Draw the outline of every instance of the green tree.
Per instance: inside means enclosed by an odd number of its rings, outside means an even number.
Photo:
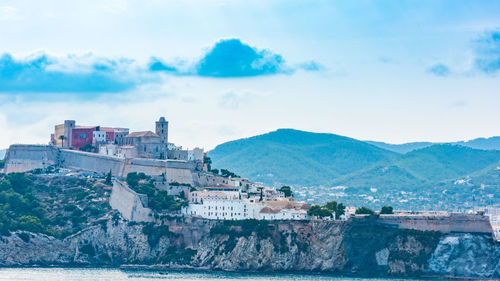
[[[61,135],[62,136],[59,136],[60,141],[61,139],[61,147],[64,147],[64,140],[67,138],[63,135]]]
[[[216,175],[220,174],[219,173],[219,170],[217,169],[212,169],[211,172]]]
[[[138,185],[140,180],[150,179],[149,178],[149,177],[143,173],[132,172],[127,174],[126,180],[129,187],[134,187]]]
[[[391,206],[383,206],[381,209],[380,214],[393,214],[393,207]]]
[[[292,191],[290,186],[283,186],[278,190],[284,193],[285,197],[289,197],[292,196]]]
[[[210,171],[211,171],[211,167],[212,161],[210,157],[206,156],[204,156],[203,163],[207,165],[207,170]]]
[[[368,215],[374,214],[374,211],[373,210],[363,206],[361,207],[357,209],[356,208],[355,214],[370,214]]]
[[[37,233],[42,232],[46,229],[42,223],[38,217],[32,216],[21,216],[18,223],[19,229],[21,229],[27,231]]]
[[[86,144],[79,149],[80,151],[91,152],[95,151],[96,148],[90,144]]]
[[[308,210],[307,214],[311,216],[325,217],[332,216],[332,213],[333,211],[319,205],[314,205]]]
[[[105,184],[108,185],[112,185],[112,174],[110,169],[106,177]]]

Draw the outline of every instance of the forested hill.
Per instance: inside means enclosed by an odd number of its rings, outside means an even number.
[[[363,141],[337,135],[314,133],[288,129],[282,129],[265,134],[229,142],[219,145],[207,154],[212,158],[214,168],[225,168],[239,175],[274,186],[291,185],[298,191],[300,186],[319,187],[304,189],[302,199],[321,199],[334,191],[327,188],[322,190],[321,187],[344,186],[348,195],[347,200],[356,200],[355,196],[364,196],[351,204],[361,204],[367,201],[363,198],[370,198],[373,207],[386,202],[392,202],[396,205],[404,206],[407,200],[416,200],[414,206],[418,206],[416,198],[422,197],[428,198],[430,207],[433,203],[446,202],[451,206],[455,202],[472,202],[488,204],[497,203],[500,193],[500,150],[481,150],[455,144],[436,144],[403,154],[381,148]]]
[[[215,168],[227,168],[236,173],[257,181],[261,181],[269,184],[282,183],[305,185],[325,184],[337,178],[365,169],[377,163],[389,163],[400,156],[396,153],[385,150],[361,141],[350,138],[332,134],[325,134],[313,133],[288,129],[281,129],[269,133],[249,138],[232,141],[219,145],[209,153]]]

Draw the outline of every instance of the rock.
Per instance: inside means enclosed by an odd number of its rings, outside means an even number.
[[[6,237],[0,237],[0,266],[47,265],[132,266],[146,265],[161,268],[188,268],[233,271],[301,271],[349,274],[364,276],[431,276],[499,278],[500,245],[489,236],[482,234],[445,234],[387,227],[369,219],[362,221],[290,221],[248,222],[251,230],[243,231],[243,222],[222,222],[191,218],[165,220],[162,226],[149,223],[132,223],[121,218],[103,220],[62,240],[41,234],[29,234],[29,240],[18,232]],[[216,225],[227,225],[227,231],[217,232],[209,231]]]

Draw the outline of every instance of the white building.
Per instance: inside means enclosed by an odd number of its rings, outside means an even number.
[[[105,131],[97,130],[95,131],[93,131],[93,137],[92,141],[94,145],[99,144],[100,144],[106,143],[106,133]]]
[[[241,200],[213,199],[205,199],[202,204],[191,204],[186,208],[184,209],[184,213],[188,215],[210,219],[225,220],[236,220],[253,219],[257,218],[258,213],[262,207],[260,205],[254,204]]]
[[[191,191],[188,195],[189,206],[183,209],[183,214],[210,219],[227,220],[260,219],[267,220],[299,220],[308,219],[307,211],[310,206],[302,202],[294,202],[288,199],[284,200],[264,200],[260,202],[258,198],[248,197],[246,193],[241,193],[237,188],[225,185],[219,185],[200,191]]]
[[[203,161],[203,149],[199,148],[195,148],[191,150],[188,150],[188,160],[191,161]]]

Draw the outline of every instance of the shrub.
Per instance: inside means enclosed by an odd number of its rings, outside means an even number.
[[[374,214],[374,211],[373,210],[363,206],[364,207],[361,207],[357,209],[356,208],[355,214],[370,214],[368,215]]]
[[[383,206],[381,209],[380,214],[393,214],[393,207],[391,206]]]
[[[28,233],[22,232],[17,234],[19,238],[25,242],[26,243],[28,243],[30,240],[30,235]]]

